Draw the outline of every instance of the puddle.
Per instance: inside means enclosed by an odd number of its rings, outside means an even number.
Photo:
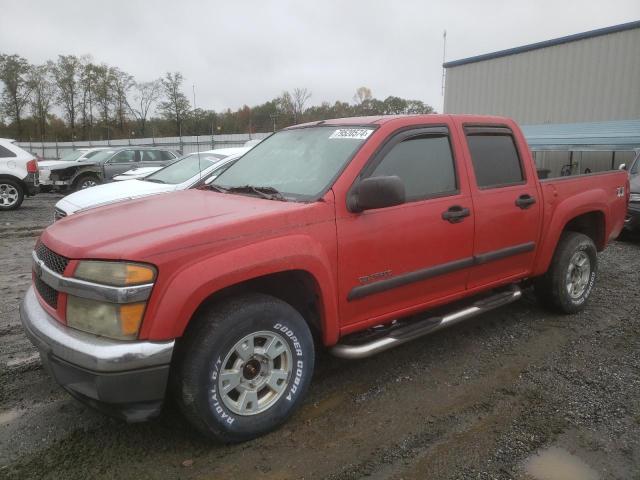
[[[20,416],[22,414],[16,409],[10,409],[12,410],[0,411],[0,426],[10,423]]]
[[[524,465],[526,473],[537,480],[600,480],[598,473],[576,456],[563,449],[556,447],[551,447],[536,454],[529,458]]]

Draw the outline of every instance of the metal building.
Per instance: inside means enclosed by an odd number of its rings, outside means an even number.
[[[566,123],[640,119],[640,20],[619,25],[445,63],[446,71],[444,113],[466,113],[502,115],[512,117],[521,124]]]

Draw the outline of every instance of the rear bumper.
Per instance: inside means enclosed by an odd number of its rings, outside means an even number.
[[[635,203],[629,203],[627,214],[625,218],[625,228],[632,231],[640,231],[640,204],[633,202]]]
[[[39,177],[38,173],[30,173],[22,180],[26,187],[26,195],[31,196],[36,195],[39,191]]]
[[[147,420],[159,414],[164,400],[174,342],[120,342],[85,333],[66,327],[53,318],[42,308],[32,287],[30,287],[21,305],[20,312],[22,323],[29,338],[39,351],[44,366],[61,386],[76,398],[96,408],[131,422]]]

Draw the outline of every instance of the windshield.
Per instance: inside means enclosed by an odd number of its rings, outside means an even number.
[[[166,167],[144,178],[144,180],[158,183],[177,184],[182,183],[197,175],[200,172],[210,167],[216,163],[220,162],[220,155],[214,154],[197,153],[188,155],[177,160]]]
[[[322,193],[373,131],[373,128],[353,127],[319,126],[286,130],[273,134],[245,154],[236,163],[217,178],[216,185],[226,188],[250,186],[255,187],[269,187],[276,190],[286,197],[302,200],[315,198]]]
[[[86,152],[82,150],[74,150],[67,153],[60,158],[61,161],[75,161]]]
[[[88,159],[93,157],[97,154],[101,152],[101,150],[95,150],[87,152],[83,159],[80,160]]]
[[[100,162],[108,159],[117,151],[115,150],[102,150],[97,153],[91,157],[91,161],[94,162]],[[87,159],[82,159],[85,160]]]

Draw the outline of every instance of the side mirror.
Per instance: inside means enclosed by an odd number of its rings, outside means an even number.
[[[211,176],[205,180],[204,184],[207,185],[211,184],[217,177],[219,175],[213,175]]]
[[[618,169],[621,170],[627,170],[627,165],[624,163],[623,163],[619,165]]]
[[[360,212],[365,210],[383,208],[401,204],[405,202],[405,187],[403,181],[397,176],[382,176],[378,177],[371,177],[363,179],[356,187],[350,198],[348,207],[351,212]]]

